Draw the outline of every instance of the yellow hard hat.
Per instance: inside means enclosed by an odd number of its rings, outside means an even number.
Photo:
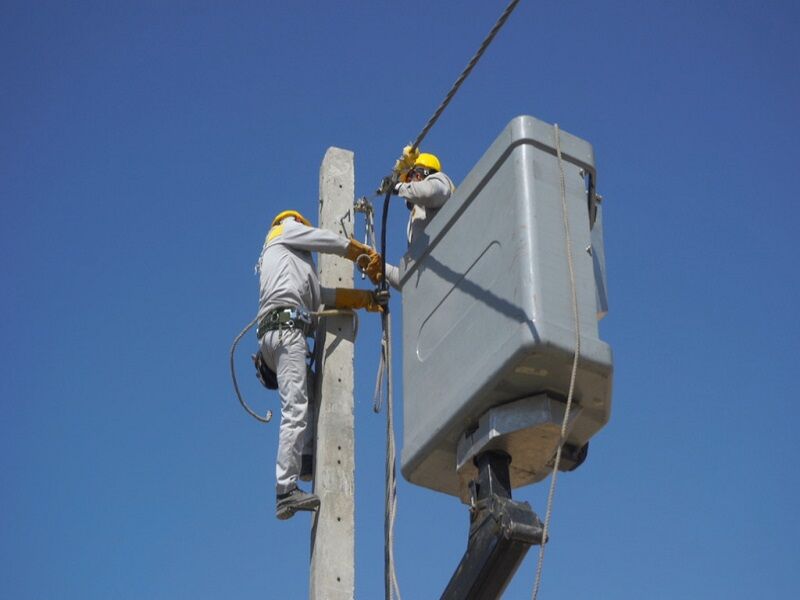
[[[441,165],[439,159],[435,155],[427,153],[421,153],[415,160],[414,166],[421,166],[425,168],[434,170],[438,172],[441,171]]]
[[[293,210],[286,210],[279,213],[274,219],[272,223],[272,226],[279,224],[282,220],[288,217],[292,217],[296,220],[307,226],[311,226],[310,222],[301,214],[297,211]]]

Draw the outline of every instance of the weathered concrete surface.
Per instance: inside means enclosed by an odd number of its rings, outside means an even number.
[[[318,336],[317,370],[318,376],[315,386],[315,400],[317,420],[314,490],[321,500],[321,506],[313,521],[311,540],[311,561],[309,594],[310,600],[350,600],[354,598],[354,472],[354,403],[353,399],[354,323],[350,316],[325,317],[318,335],[324,337],[324,346]],[[347,235],[353,230],[343,231],[340,219],[349,211],[351,225],[354,196],[354,154],[349,151],[332,147],[326,152],[320,171],[320,212],[319,226]],[[353,264],[346,259],[331,255],[319,255],[318,262],[321,284],[326,287],[354,287]]]

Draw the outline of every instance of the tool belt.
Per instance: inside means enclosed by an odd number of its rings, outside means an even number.
[[[258,323],[257,332],[257,338],[260,339],[267,331],[299,329],[306,337],[310,334],[312,327],[312,322],[310,313],[305,308],[291,307],[281,307],[269,310]]]

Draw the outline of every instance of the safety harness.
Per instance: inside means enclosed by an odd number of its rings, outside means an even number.
[[[256,331],[258,341],[269,331],[279,331],[279,337],[282,337],[283,331],[299,329],[306,338],[311,334],[313,327],[310,312],[303,308],[289,307],[280,307],[268,311],[258,323]],[[270,390],[278,390],[278,382],[276,373],[267,364],[259,350],[251,356],[256,372],[257,377],[264,387]]]
[[[299,329],[306,336],[311,334],[313,323],[311,317],[311,313],[306,309],[299,307],[279,307],[267,311],[263,318],[258,322],[257,331],[257,338],[260,340],[263,335],[270,331],[279,331]]]

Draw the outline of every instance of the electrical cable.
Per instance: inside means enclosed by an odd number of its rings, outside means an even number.
[[[382,212],[381,225],[381,257],[383,258],[382,262],[381,279],[379,286],[382,291],[388,291],[388,283],[386,279],[386,249],[387,245],[386,236],[388,217],[389,204],[392,193],[391,187],[385,195]],[[388,313],[388,302],[385,309]]]
[[[506,22],[518,4],[520,0],[512,0],[505,9],[483,41],[478,50],[458,77],[441,103],[415,140],[412,145],[412,151],[417,149],[419,145],[439,118],[465,80],[482,56],[496,35]]]
[[[387,413],[386,426],[386,433],[387,437],[386,452],[385,519],[385,600],[391,600],[396,596],[397,600],[401,599],[394,560],[394,530],[397,507],[397,494],[396,451],[393,418],[394,405],[393,400],[393,375],[391,349],[391,315],[386,311],[382,317],[384,321],[383,326],[385,334],[382,349],[386,367],[386,381],[387,385],[386,404]]]
[[[396,484],[396,455],[393,419],[393,390],[391,346],[391,317],[388,301],[383,307],[382,322],[381,360],[376,383],[376,392],[373,408],[377,413],[380,409],[383,374],[386,373],[387,441],[386,449],[385,514],[384,532],[385,536],[385,568],[384,572],[385,584],[385,600],[392,600],[395,594],[399,600],[400,595],[394,560],[394,530],[397,503]],[[386,193],[384,200],[381,223],[381,238],[382,274],[379,289],[388,294],[388,283],[386,277],[386,239],[389,204],[392,192],[391,187]]]

